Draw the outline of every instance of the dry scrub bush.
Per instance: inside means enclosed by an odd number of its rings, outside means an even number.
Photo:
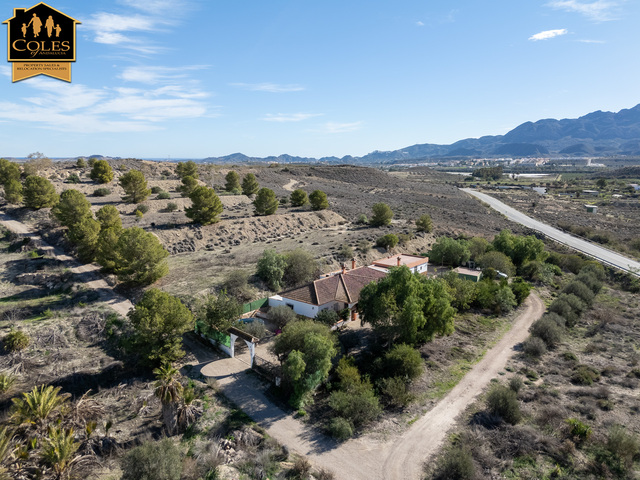
[[[492,414],[500,416],[504,421],[513,425],[519,422],[522,416],[520,410],[516,394],[514,391],[503,385],[496,385],[491,390],[487,398],[487,405],[488,409]]]
[[[15,352],[23,350],[29,345],[30,341],[29,336],[20,330],[11,330],[11,332],[4,337],[3,341],[5,349],[10,352]]]
[[[562,319],[556,314],[550,313],[552,314],[546,314],[534,323],[530,329],[531,335],[542,339],[548,348],[553,349],[562,339],[562,328],[558,323],[557,319]]]
[[[533,336],[530,336],[523,344],[523,350],[526,355],[532,358],[538,359],[547,352],[547,347],[545,342],[541,338]]]
[[[447,450],[439,460],[432,478],[434,480],[472,480],[476,478],[476,470],[472,455],[469,449],[465,446],[457,446]]]

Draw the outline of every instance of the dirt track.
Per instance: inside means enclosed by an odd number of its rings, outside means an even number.
[[[26,225],[10,218],[2,212],[0,212],[0,224],[15,233],[25,236],[29,236],[39,247],[39,249],[49,253],[52,257],[65,262],[70,262],[74,265],[71,272],[77,276],[82,276],[84,285],[86,288],[95,290],[99,295],[101,301],[108,305],[120,315],[126,316],[129,310],[133,308],[133,304],[127,299],[115,293],[112,287],[107,283],[99,272],[100,267],[94,264],[81,264],[72,257],[66,254],[59,249],[49,245],[45,242]]]
[[[327,437],[311,430],[273,404],[263,395],[260,384],[254,377],[242,373],[246,365],[232,359],[212,360],[214,356],[201,349],[189,349],[197,356],[203,375],[217,378],[223,392],[258,423],[268,430],[269,434],[293,450],[306,456],[317,465],[333,471],[340,480],[412,480],[421,478],[422,465],[438,451],[457,418],[473,401],[505,366],[509,358],[513,355],[514,347],[527,338],[529,326],[544,313],[545,305],[536,294],[531,294],[522,312],[516,319],[512,327],[500,340],[435,407],[400,436],[382,442],[363,436],[339,445]]]

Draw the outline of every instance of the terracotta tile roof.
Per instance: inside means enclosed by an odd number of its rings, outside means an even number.
[[[317,280],[304,286],[280,293],[280,297],[315,305],[322,305],[334,301],[340,301],[346,303],[355,303],[358,301],[360,292],[364,286],[373,281],[376,281],[384,277],[387,273],[368,267],[360,267],[355,269]]]

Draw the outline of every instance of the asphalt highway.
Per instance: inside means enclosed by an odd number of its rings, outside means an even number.
[[[627,272],[640,276],[640,262],[634,260],[596,244],[571,235],[532,218],[509,206],[489,195],[467,188],[462,188],[461,190],[475,197],[489,205],[490,207],[503,214],[510,220],[518,223],[539,232],[552,239],[611,266]]]

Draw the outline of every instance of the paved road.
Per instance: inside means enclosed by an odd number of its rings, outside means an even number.
[[[564,232],[532,218],[509,206],[489,195],[467,188],[462,188],[461,190],[481,200],[489,205],[497,211],[503,214],[510,220],[521,224],[539,232],[556,241],[594,258],[604,263],[630,273],[640,276],[640,263],[596,244],[581,239]]]

